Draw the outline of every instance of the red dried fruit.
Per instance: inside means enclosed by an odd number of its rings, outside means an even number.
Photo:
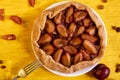
[[[15,40],[16,38],[17,37],[13,34],[8,34],[1,36],[2,39],[9,40]]]
[[[20,25],[22,24],[22,20],[19,16],[15,15],[11,15],[10,18],[11,20]]]
[[[3,14],[4,13],[4,9],[0,9],[0,14]]]
[[[28,0],[30,5],[30,6],[34,7],[35,4],[35,0]]]
[[[3,13],[4,15],[4,9],[0,9],[0,20],[4,20],[4,18]]]
[[[4,20],[4,16],[2,15],[0,15],[0,20]]]

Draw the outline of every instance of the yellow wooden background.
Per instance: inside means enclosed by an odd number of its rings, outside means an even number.
[[[63,0],[36,0],[36,4],[35,4],[34,8],[29,6],[28,0],[0,0],[0,8],[6,9],[5,10],[5,15],[4,13],[5,19],[4,21],[0,21],[0,36],[5,34],[9,34],[11,33],[16,35],[17,39],[13,41],[10,41],[4,40],[0,38],[0,60],[3,60],[5,65],[7,66],[6,69],[0,69],[0,80],[12,80],[12,78],[16,75],[17,75],[18,70],[26,65],[31,62],[35,60],[35,57],[32,50],[31,45],[30,39],[31,35],[32,25],[34,21],[34,20],[40,13],[43,10],[50,5],[60,1],[65,1]],[[84,3],[96,10],[96,12],[100,15],[104,22],[106,26],[108,38],[108,42],[106,51],[104,56],[100,63],[102,63],[106,64],[111,70],[111,72],[110,76],[105,80],[120,80],[120,73],[115,73],[115,65],[118,63],[120,63],[120,33],[117,33],[113,30],[111,28],[112,25],[119,26],[120,26],[120,0],[108,0],[108,3],[104,3],[100,0],[75,0],[83,3]],[[42,67],[36,70],[25,78],[19,79],[20,80],[97,80],[90,74],[92,73],[88,73],[77,77],[62,77],[54,74],[46,70]],[[9,17],[11,15],[16,15],[20,16],[23,20],[23,24],[21,25],[19,25],[10,20]],[[102,4],[104,5],[104,9],[102,10],[98,10],[96,6],[100,4]],[[1,63],[0,65],[1,67]]]

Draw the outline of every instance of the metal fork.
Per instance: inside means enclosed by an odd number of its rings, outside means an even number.
[[[41,65],[39,61],[35,61],[31,63],[26,66],[22,69],[19,70],[18,75],[12,80],[17,80],[19,78],[24,78],[25,77],[29,74],[36,69],[41,66]]]

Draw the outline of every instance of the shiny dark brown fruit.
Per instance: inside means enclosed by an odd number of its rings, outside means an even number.
[[[102,64],[99,64],[93,69],[93,73],[96,78],[100,80],[104,80],[105,79],[109,76],[110,72],[110,70],[106,65]]]
[[[103,67],[105,67],[107,66],[103,64],[99,64],[93,69],[93,73],[94,73],[99,69]]]

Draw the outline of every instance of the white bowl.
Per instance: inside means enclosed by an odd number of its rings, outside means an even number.
[[[62,76],[69,77],[78,76],[88,72],[94,68],[98,63],[97,61],[97,63],[91,66],[79,71],[71,73],[64,73],[52,70],[43,65],[43,67],[47,69],[49,71],[57,75]],[[99,19],[103,26],[105,31],[105,38],[107,38],[107,37],[106,30],[105,26],[102,20],[98,14],[91,8],[92,10],[96,15]],[[59,2],[52,5],[45,9],[46,10],[57,6],[65,3],[69,1],[62,1],[64,2]],[[107,39],[106,39],[105,43],[106,41],[106,46],[107,44]],[[39,60],[38,56],[35,57]]]

